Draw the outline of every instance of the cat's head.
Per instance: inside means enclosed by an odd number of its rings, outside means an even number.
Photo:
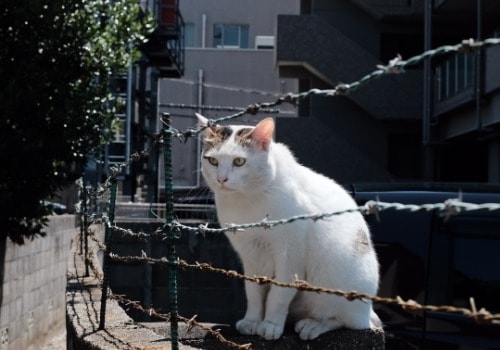
[[[274,171],[269,155],[272,145],[272,140],[274,129],[274,122],[272,118],[268,118],[261,121],[255,126],[229,125],[225,126],[219,125],[208,126],[208,120],[197,113],[199,125],[206,128],[202,131],[202,142],[203,146],[202,157],[202,172],[207,183],[216,194],[232,194],[236,193],[245,194],[262,192],[267,186],[273,175]]]

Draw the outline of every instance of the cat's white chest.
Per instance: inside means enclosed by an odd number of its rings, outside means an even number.
[[[220,225],[224,227],[234,224],[243,224],[255,222],[259,222],[265,219],[271,214],[269,211],[268,205],[263,205],[256,200],[232,199],[228,199],[224,198],[216,201],[217,205],[217,211]]]

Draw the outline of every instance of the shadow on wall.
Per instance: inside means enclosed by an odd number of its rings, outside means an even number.
[[[217,274],[191,270],[178,270],[178,306],[180,315],[189,318],[197,314],[197,321],[233,324],[244,315],[246,305],[243,281],[231,280]],[[152,307],[161,312],[169,312],[169,273],[168,268],[158,265],[136,264],[138,265],[122,264],[116,261],[111,263],[110,272],[110,286],[115,294],[124,294],[130,299],[139,301],[147,308]],[[178,257],[190,263],[199,262],[206,262],[213,266],[242,272],[241,263],[226,237],[222,234],[208,234],[204,237],[199,237],[194,233],[183,232],[182,236],[176,243],[176,250]],[[142,252],[153,258],[161,258],[167,256],[167,249],[166,242],[157,237],[147,242],[134,237],[127,236],[114,239],[113,244],[113,252],[120,256],[141,256]],[[116,225],[137,232],[152,233],[158,228],[158,224],[144,223],[118,223]],[[130,317],[137,321],[154,321],[154,319],[134,310],[128,310]]]

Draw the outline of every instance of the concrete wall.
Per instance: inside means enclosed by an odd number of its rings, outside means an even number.
[[[14,244],[8,239],[1,244],[1,254],[3,258],[2,280],[0,318],[0,349],[30,350],[39,349],[45,341],[58,332],[65,328],[65,298],[67,263],[70,249],[70,243],[75,234],[75,215],[62,215],[50,217],[50,222],[46,229],[47,235],[27,242],[21,246]]]

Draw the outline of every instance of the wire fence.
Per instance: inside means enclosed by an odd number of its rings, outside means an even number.
[[[175,219],[173,194],[171,142],[173,138],[184,140],[200,133],[204,128],[193,128],[183,131],[177,130],[170,125],[169,115],[165,112],[162,117],[163,129],[157,134],[152,136],[153,140],[150,147],[142,152],[133,154],[126,162],[114,168],[106,181],[96,189],[86,188],[80,180],[80,201],[78,207],[80,218],[80,254],[85,257],[87,277],[91,272],[101,281],[102,293],[99,329],[104,330],[106,326],[106,299],[113,298],[132,308],[150,315],[169,321],[172,349],[179,349],[178,321],[187,322],[188,327],[201,327],[225,344],[236,348],[249,349],[251,344],[237,344],[226,339],[218,332],[196,321],[195,317],[187,318],[179,315],[177,301],[178,294],[177,275],[178,269],[187,269],[220,274],[228,278],[242,280],[264,285],[273,285],[310,292],[331,294],[351,300],[368,300],[373,302],[394,305],[409,312],[436,311],[457,314],[468,317],[480,323],[500,324],[500,314],[493,313],[483,308],[478,310],[473,297],[469,299],[470,308],[458,307],[450,305],[424,305],[410,299],[406,300],[399,296],[391,298],[350,291],[345,291],[312,285],[305,281],[297,279],[291,283],[285,283],[266,276],[248,276],[235,271],[222,269],[201,262],[189,263],[180,259],[176,253],[176,242],[183,234],[189,232],[204,236],[208,233],[214,234],[235,233],[257,227],[271,230],[278,225],[285,225],[301,220],[322,220],[335,216],[353,212],[377,216],[380,212],[391,210],[412,212],[429,211],[436,212],[446,219],[466,212],[481,211],[500,211],[500,204],[496,203],[477,204],[464,202],[459,199],[450,199],[442,203],[414,204],[389,203],[377,201],[368,201],[365,205],[341,211],[321,213],[311,213],[275,220],[264,218],[258,222],[237,225],[231,224],[222,228],[212,228],[205,224],[194,226],[184,225]],[[118,174],[133,162],[148,155],[154,147],[162,146],[165,175],[165,209],[161,215],[165,222],[159,229],[152,233],[138,232],[118,227],[115,222]],[[110,264],[113,260],[125,263],[161,265],[168,268],[169,301],[170,309],[168,313],[164,314],[150,308],[146,309],[137,302],[122,296],[109,294]],[[469,52],[485,46],[500,44],[500,39],[493,38],[482,41],[465,40],[456,45],[443,46],[406,60],[399,56],[392,60],[385,66],[378,66],[375,71],[350,84],[340,84],[333,89],[325,90],[313,89],[303,93],[280,96],[276,101],[252,105],[232,115],[210,121],[209,126],[236,118],[245,114],[255,114],[264,108],[272,108],[284,103],[296,105],[297,101],[313,94],[317,95],[334,96],[346,94],[371,80],[386,74],[403,73],[405,68],[419,63],[428,58],[452,52],[464,51]],[[146,240],[158,235],[167,243],[167,256],[157,259],[148,256],[144,253],[140,256],[119,256],[113,252],[113,239],[117,234]],[[90,240],[105,252],[102,272],[93,264],[94,259],[88,245]],[[105,230],[104,242],[100,241],[90,230],[90,225],[96,222],[104,223]],[[107,215],[95,215],[97,198],[107,198]]]

